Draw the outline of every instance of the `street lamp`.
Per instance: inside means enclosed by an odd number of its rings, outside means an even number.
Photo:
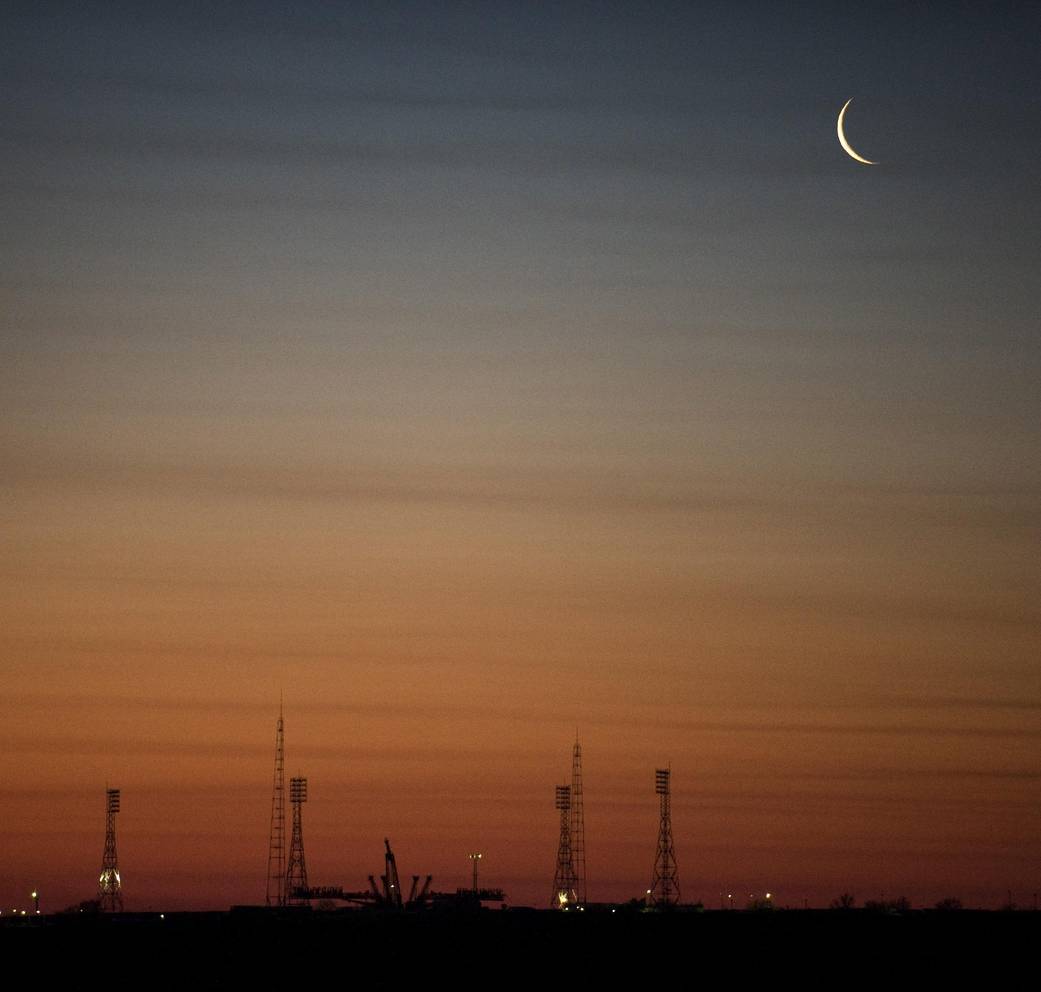
[[[472,852],[467,855],[472,864],[472,891],[475,896],[478,891],[478,871],[479,863],[483,856],[482,852]]]

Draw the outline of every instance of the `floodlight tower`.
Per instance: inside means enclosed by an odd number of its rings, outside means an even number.
[[[571,785],[561,785],[556,787],[555,807],[560,813],[560,835],[551,907],[566,910],[576,902],[576,886],[570,834],[571,794]]]
[[[653,879],[648,897],[650,904],[662,908],[669,908],[679,904],[680,892],[671,825],[671,769],[655,769],[655,791],[660,801],[660,823]]]
[[[290,781],[290,799],[292,806],[292,830],[285,890],[286,902],[301,903],[306,900],[297,893],[308,888],[308,883],[302,836],[301,807],[307,800],[307,777],[293,777]]]
[[[573,756],[571,790],[571,814],[570,835],[577,904],[583,907],[587,902],[586,881],[585,844],[582,769],[582,750],[576,734],[576,738],[573,750]]]
[[[121,912],[123,908],[121,881],[116,851],[115,816],[120,810],[120,790],[108,788],[106,792],[106,835],[101,872],[99,878],[98,896],[101,910],[109,912]]]
[[[285,838],[284,754],[284,725],[281,699],[276,732],[276,743],[269,845],[269,856],[267,877],[266,900],[267,906],[285,906],[286,869],[284,844]]]
[[[472,892],[476,895],[478,891],[478,871],[479,863],[483,856],[482,852],[471,852],[467,855],[472,864]]]

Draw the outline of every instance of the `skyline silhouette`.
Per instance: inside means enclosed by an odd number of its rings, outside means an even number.
[[[770,887],[746,893],[747,885],[733,884],[734,879],[718,879],[718,905],[702,891],[687,900],[681,898],[671,823],[671,767],[654,771],[654,791],[659,807],[658,837],[651,886],[626,898],[601,899],[589,897],[586,889],[584,811],[576,813],[573,796],[582,795],[581,746],[577,736],[572,751],[573,762],[571,784],[556,786],[556,809],[560,815],[560,833],[550,910],[642,905],[649,909],[693,908],[726,910],[815,909],[905,912],[915,908],[946,911],[965,908],[1013,910],[1038,908],[1037,890],[1023,898],[1022,881],[1016,891],[1023,901],[1017,903],[1010,888],[1000,901],[996,889],[990,904],[967,906],[958,895],[949,894],[929,904],[914,904],[903,894],[887,899],[884,890],[858,904],[856,896],[845,889],[825,904],[811,906],[806,896],[798,906]],[[368,875],[369,888],[330,878],[309,884],[303,843],[301,805],[307,801],[307,776],[292,776],[288,791],[284,784],[284,704],[280,702],[277,722],[271,828],[264,896],[238,903],[239,908],[252,905],[276,910],[292,906],[331,910],[362,907],[387,909],[380,901],[373,873]],[[48,906],[47,913],[150,911],[162,910],[144,893],[136,905],[124,906],[121,868],[116,853],[115,814],[121,811],[121,789],[105,786],[107,818],[103,861],[96,899],[85,898],[62,907]],[[396,901],[388,905],[414,910],[439,904],[443,910],[450,908],[449,893],[470,891],[451,872],[449,889],[440,895],[429,874],[417,902],[405,901],[400,886],[389,839],[383,838],[389,868],[381,883]],[[533,905],[512,899],[498,887],[479,889],[499,907],[545,908],[546,903]],[[214,901],[220,897],[210,892],[204,906],[179,906],[180,911],[236,908],[232,903],[219,907]],[[286,791],[292,806],[292,839],[287,846],[285,824]],[[465,855],[473,874],[472,891],[478,893],[475,860],[487,855],[470,851]],[[617,891],[609,866],[605,866],[604,891]],[[41,913],[38,887],[31,894],[37,916]],[[419,875],[414,875],[413,894],[418,890]],[[509,853],[504,851],[505,866],[509,871]]]

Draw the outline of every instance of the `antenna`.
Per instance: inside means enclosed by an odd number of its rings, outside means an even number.
[[[280,696],[280,709],[277,723],[270,831],[266,897],[267,906],[285,906],[286,865],[285,858],[284,735],[284,727],[282,701]]]
[[[585,842],[582,771],[582,750],[576,732],[576,738],[573,751],[571,790],[571,818],[570,831],[572,862],[574,870],[576,900],[579,906],[584,906],[587,900],[586,883]]]

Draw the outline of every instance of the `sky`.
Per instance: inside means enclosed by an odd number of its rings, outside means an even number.
[[[675,850],[684,900],[773,891],[780,905],[825,905],[840,893],[986,905],[1029,901],[1041,885],[1041,562],[1041,343],[1038,339],[1041,121],[1036,49],[1041,9],[1031,4],[58,4],[14,2],[0,12],[0,667],[5,713],[0,736],[1,903],[59,909],[95,894],[103,848],[105,786],[123,789],[117,839],[127,908],[219,908],[264,900],[275,724],[284,697],[287,773],[310,778],[303,834],[311,883],[362,889],[390,837],[403,875],[433,873],[435,890],[469,883],[468,851],[482,850],[481,878],[520,904],[548,904],[558,846],[554,786],[567,780],[576,732],[583,742],[589,898],[628,900],[650,885],[658,825],[653,769],[672,766]],[[855,163],[837,143],[836,116],[847,99],[846,137],[874,166]]]

